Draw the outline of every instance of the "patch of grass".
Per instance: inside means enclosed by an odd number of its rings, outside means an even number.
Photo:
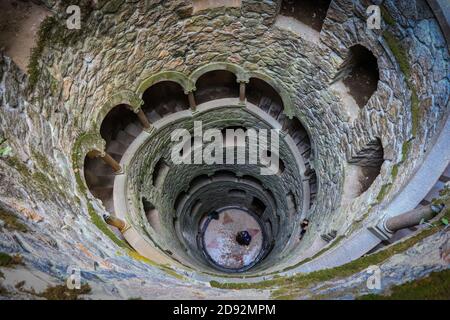
[[[362,300],[450,300],[450,269],[437,272],[433,272],[424,278],[405,283],[401,285],[392,287],[389,294],[385,295],[371,294],[362,296],[357,299]]]
[[[380,202],[382,201],[390,189],[392,185],[393,184],[389,183],[382,186],[377,196],[377,201]]]
[[[44,292],[35,295],[44,298],[48,300],[79,300],[79,295],[85,295],[91,293],[91,288],[89,284],[83,284],[80,289],[76,289],[72,290],[68,289],[66,285],[49,286]]]
[[[0,220],[2,220],[5,224],[5,228],[8,230],[13,231],[26,232],[29,230],[27,226],[21,222],[19,220],[15,214],[8,212],[5,211],[0,208]]]
[[[6,253],[2,252],[0,252],[0,267],[13,268],[18,265],[24,265],[22,257],[20,255],[16,255],[12,256]]]

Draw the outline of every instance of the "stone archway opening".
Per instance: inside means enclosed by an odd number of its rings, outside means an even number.
[[[283,0],[281,6],[280,13],[281,15],[294,18],[306,25],[319,32],[321,31],[324,21],[326,17],[329,6],[330,6],[331,0]]]

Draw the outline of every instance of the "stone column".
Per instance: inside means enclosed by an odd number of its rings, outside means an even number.
[[[442,210],[443,206],[435,205],[426,205],[418,208],[396,216],[388,219],[385,221],[384,226],[387,231],[392,233],[398,230],[413,227],[419,224],[422,220],[426,221],[432,219],[436,215]]]
[[[119,229],[119,231],[124,232],[127,226],[126,227],[126,222],[118,218],[111,216],[104,216],[104,219],[106,223]]]
[[[188,94],[188,98],[190,107],[192,110],[196,110],[196,106],[197,106],[195,99],[195,97],[193,91],[190,91]]]
[[[368,229],[382,241],[386,241],[390,239],[396,231],[407,228],[410,228],[419,225],[422,220],[426,221],[431,219],[439,213],[446,206],[443,204],[439,205],[430,205],[424,206],[417,208],[396,216],[383,220],[376,225],[368,228]]]
[[[101,159],[114,170],[115,173],[118,174],[122,173],[122,169],[119,163],[107,153],[102,154],[104,155],[100,155]]]
[[[151,125],[147,117],[143,111],[141,110],[143,109],[139,109],[137,113],[139,120],[144,129],[148,129],[152,126]]]
[[[239,100],[240,98],[240,103],[245,103],[246,97],[246,83],[244,82],[240,82],[240,93]]]

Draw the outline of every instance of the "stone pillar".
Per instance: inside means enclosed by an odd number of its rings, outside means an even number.
[[[101,159],[114,170],[115,173],[118,174],[122,173],[122,169],[119,163],[107,153],[104,153],[104,155],[100,155]]]
[[[139,120],[144,129],[148,129],[152,126],[151,125],[147,117],[143,111],[141,110],[143,109],[139,109],[137,113]]]
[[[239,97],[240,103],[245,103],[246,97],[246,83],[244,82],[240,82],[240,95]]]
[[[443,207],[431,205],[426,205],[391,218],[387,219],[384,224],[386,230],[392,233],[398,230],[413,227],[419,224],[423,220],[427,221],[431,219],[441,211]]]
[[[196,110],[196,106],[197,106],[195,99],[195,97],[193,91],[190,91],[188,94],[188,98],[190,107],[192,110]]]
[[[396,231],[407,228],[410,228],[419,225],[422,220],[426,221],[431,219],[439,213],[445,207],[443,203],[442,205],[429,205],[420,207],[382,221],[375,226],[369,228],[369,230],[379,238],[384,241],[386,241],[390,239]]]
[[[111,216],[104,216],[104,219],[106,223],[119,229],[121,232],[125,231],[127,226],[126,225],[125,221],[122,220],[118,218]]]

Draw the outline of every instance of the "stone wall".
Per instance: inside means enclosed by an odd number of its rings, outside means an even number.
[[[364,21],[365,1],[333,0],[322,31],[320,44],[311,43],[290,32],[273,27],[278,5],[277,1],[243,0],[241,8],[219,8],[193,15],[191,1],[103,1],[83,16],[82,31],[70,31],[61,27],[62,22],[52,24],[37,65],[38,81],[34,87],[28,85],[27,76],[21,73],[8,57],[0,56],[0,132],[14,152],[0,160],[1,189],[0,204],[19,217],[28,217],[26,223],[31,231],[26,234],[7,231],[1,233],[0,250],[23,255],[28,269],[43,272],[53,281],[64,280],[68,264],[83,265],[85,278],[96,282],[95,276],[118,281],[113,285],[100,285],[101,289],[114,296],[128,296],[118,289],[126,279],[131,279],[124,286],[134,293],[144,277],[150,289],[164,282],[167,294],[177,291],[180,297],[193,297],[206,288],[199,284],[194,290],[188,282],[160,276],[162,271],[116,253],[118,247],[92,223],[92,217],[103,214],[104,210],[98,200],[90,198],[82,188],[71,157],[77,138],[95,127],[93,121],[106,100],[119,90],[135,90],[146,77],[161,71],[178,71],[186,74],[211,61],[232,62],[245,68],[267,74],[291,95],[296,107],[294,112],[311,134],[316,152],[314,166],[320,182],[316,203],[310,214],[313,224],[304,241],[304,247],[309,246],[321,233],[334,229],[343,235],[357,220],[366,224],[377,219],[378,209],[390,201],[421,163],[425,151],[432,146],[433,138],[448,115],[449,77],[449,52],[437,23],[423,1],[385,1],[383,31],[366,30]],[[378,59],[380,78],[378,90],[353,123],[348,122],[339,98],[327,89],[348,54],[348,46],[360,42],[372,51]],[[348,206],[340,207],[345,163],[349,155],[375,138],[381,138],[385,153],[385,161],[380,176],[368,191]],[[55,8],[54,1],[45,1],[49,7]],[[100,261],[100,267],[96,271],[94,261]],[[215,291],[210,297],[223,294]]]

